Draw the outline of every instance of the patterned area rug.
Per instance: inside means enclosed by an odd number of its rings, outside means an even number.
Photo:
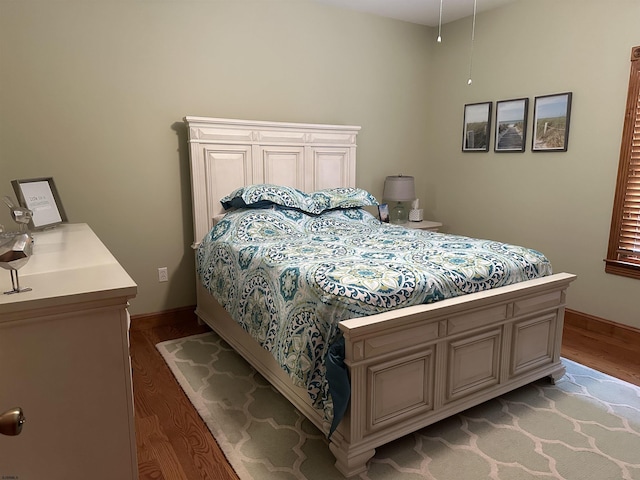
[[[544,379],[432,425],[377,449],[366,473],[356,478],[364,480],[477,480],[495,479],[504,480],[551,479],[584,480],[640,480],[640,388],[564,359],[568,373],[554,386]],[[328,480],[345,478],[333,467],[334,460],[324,436],[222,340],[213,332],[160,343],[157,347],[185,392],[206,423],[240,478],[244,480],[297,479]]]

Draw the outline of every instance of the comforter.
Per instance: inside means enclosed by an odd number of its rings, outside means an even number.
[[[197,270],[202,283],[237,323],[271,353],[296,384],[306,388],[314,405],[323,410],[329,424],[334,417],[334,407],[326,375],[328,350],[340,338],[338,323],[343,320],[481,291],[551,274],[551,264],[545,256],[532,249],[493,241],[412,229],[380,222],[377,218],[360,208],[329,210],[317,216],[277,205],[270,208],[240,209],[228,213],[209,233],[199,246],[197,257]]]

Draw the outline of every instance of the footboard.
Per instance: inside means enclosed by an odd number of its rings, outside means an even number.
[[[346,363],[350,371],[351,399],[347,414],[332,437],[331,449],[337,459],[336,466],[347,477],[366,470],[366,462],[373,456],[376,447],[545,376],[550,376],[553,382],[565,373],[560,358],[566,289],[576,276],[562,273],[510,286],[427,305],[416,306],[374,316],[341,322],[340,327],[346,339]]]
[[[373,456],[377,447],[452,415],[546,376],[555,381],[565,373],[560,359],[566,290],[576,276],[562,273],[489,291],[340,322],[345,339],[345,360],[350,372],[351,396],[347,413],[331,437],[330,448],[336,458],[336,466],[346,477],[365,471],[367,461]],[[198,285],[198,308],[196,313],[242,355],[275,387],[321,430],[328,431],[320,412],[312,407],[306,391],[294,385],[272,356],[247,334],[202,287]]]

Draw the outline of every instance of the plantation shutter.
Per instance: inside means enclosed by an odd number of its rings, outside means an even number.
[[[631,69],[624,126],[621,147],[615,199],[612,217],[610,237],[605,272],[633,277],[640,279],[640,47],[633,47],[631,58]]]

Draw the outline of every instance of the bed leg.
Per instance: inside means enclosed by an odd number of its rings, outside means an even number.
[[[549,380],[552,385],[555,385],[557,381],[561,379],[565,374],[566,373],[566,369],[564,365],[560,364],[558,368],[554,371],[549,374]]]
[[[367,470],[367,462],[375,455],[375,449],[368,450],[357,454],[350,453],[347,449],[343,448],[331,442],[329,446],[336,459],[335,467],[346,477],[352,477]]]

